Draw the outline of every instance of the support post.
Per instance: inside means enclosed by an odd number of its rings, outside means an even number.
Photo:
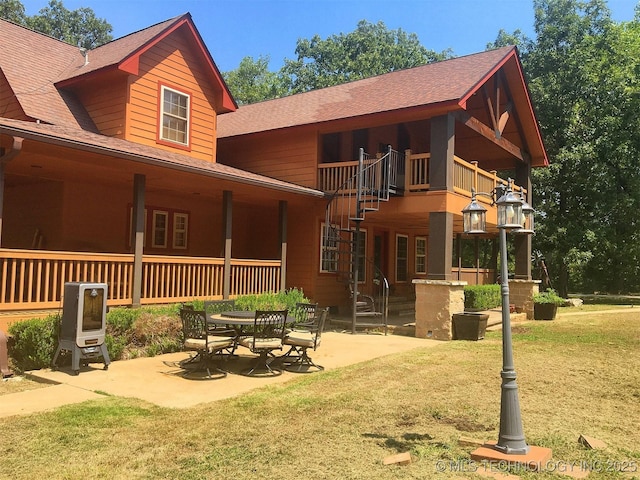
[[[429,212],[429,219],[430,224],[427,257],[428,255],[427,263],[428,269],[427,278],[431,280],[452,280],[452,274],[453,234],[453,214],[448,212]]]
[[[532,268],[531,264],[532,250],[532,239],[531,235],[514,235],[514,256],[515,264],[514,275],[516,279],[528,280],[532,280]],[[519,163],[516,168],[516,184],[526,189],[527,193],[525,197],[526,202],[532,206],[532,194],[531,167],[529,163]]]
[[[232,240],[232,191],[223,191],[223,226],[222,230],[224,250],[223,284],[223,299],[229,299],[231,290],[231,262]]]
[[[139,174],[134,174],[134,180],[133,221],[134,225],[132,242],[134,247],[134,259],[132,289],[132,307],[137,308],[141,306],[142,278],[143,269],[142,260],[144,245],[144,221],[145,199],[146,179],[145,175]]]
[[[453,191],[454,145],[455,147],[455,119],[451,114],[442,115],[431,119],[431,156],[429,160],[429,176],[430,190],[440,190]]]

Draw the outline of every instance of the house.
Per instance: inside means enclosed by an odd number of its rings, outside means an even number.
[[[333,196],[325,214],[321,212],[295,240],[308,246],[311,254],[305,261],[288,266],[288,278],[324,305],[345,297],[345,286],[335,278],[347,278],[354,270],[352,245],[357,244],[359,290],[374,294],[381,279],[386,279],[396,294],[412,297],[412,279],[463,280],[473,284],[496,281],[496,210],[491,208],[493,231],[484,239],[463,237],[461,211],[469,202],[472,188],[489,193],[510,175],[531,204],[531,168],[547,166],[548,162],[515,46],[506,47],[244,107],[218,121],[218,161],[241,169],[321,190]],[[516,251],[516,278],[530,280],[531,237],[521,236],[514,239]],[[356,212],[354,194],[358,187],[353,180],[361,154],[364,159],[364,208]],[[340,233],[332,240],[322,226],[332,225]],[[345,233],[357,229],[361,232],[358,241]],[[340,240],[349,245],[341,252]],[[349,259],[343,265],[336,257]]]
[[[515,47],[509,47],[284,98],[238,108],[189,13],[86,51],[0,19],[0,260],[0,328],[29,311],[61,308],[65,281],[100,281],[109,284],[108,305],[140,305],[225,297],[297,287],[320,304],[347,307],[350,301],[343,275],[356,268],[362,291],[373,292],[384,278],[398,294],[410,295],[412,278],[461,279],[476,283],[493,281],[494,266],[477,262],[470,268],[458,261],[469,250],[485,248],[484,243],[462,238],[460,211],[469,200],[471,187],[487,192],[502,181],[495,172],[509,172],[530,199],[530,168],[548,164]],[[339,212],[354,205],[352,178],[357,170],[368,171],[368,189],[359,200],[374,202],[356,216]],[[516,276],[530,279],[530,238],[516,239]]]

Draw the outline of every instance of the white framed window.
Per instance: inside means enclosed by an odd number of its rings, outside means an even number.
[[[160,140],[178,144],[182,146],[189,146],[190,120],[190,95],[162,85],[160,88],[161,93],[160,110],[160,121],[159,136]]]
[[[332,273],[337,272],[338,266],[338,240],[336,235],[339,235],[338,231],[334,225],[327,226],[324,222],[321,226],[320,272],[325,273]]]
[[[173,213],[173,249],[187,249],[188,222],[188,214],[182,213]]]
[[[425,237],[415,237],[415,274],[427,274],[426,253],[427,241]]]
[[[398,234],[396,236],[396,282],[406,282],[408,279],[408,235]]]
[[[167,211],[155,210],[153,211],[152,232],[152,248],[167,248],[168,219],[169,216]]]

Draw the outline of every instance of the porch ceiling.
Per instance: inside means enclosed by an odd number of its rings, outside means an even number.
[[[0,134],[24,138],[21,151],[5,167],[8,185],[14,182],[62,181],[66,179],[111,185],[133,185],[133,174],[145,174],[147,181],[147,188],[151,190],[173,192],[186,192],[219,198],[223,190],[233,191],[236,201],[253,202],[270,199],[286,200],[293,199],[324,199],[324,194],[319,191],[229,167],[159,150],[152,147],[80,131],[60,131],[59,127],[14,120],[0,119]]]

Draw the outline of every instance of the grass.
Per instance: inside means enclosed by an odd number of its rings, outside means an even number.
[[[491,332],[481,342],[451,342],[432,348],[384,357],[374,361],[310,375],[235,398],[178,411],[158,407],[133,399],[113,397],[61,408],[52,412],[0,419],[0,478],[10,478],[209,479],[307,478],[312,479],[379,479],[476,478],[468,458],[472,448],[458,444],[461,437],[495,441],[498,434],[501,354],[501,332]],[[553,448],[555,466],[580,461],[606,471],[590,473],[589,479],[631,479],[633,474],[618,472],[623,468],[640,471],[640,314],[634,308],[614,313],[594,312],[579,316],[562,315],[552,322],[530,322],[514,325],[513,340],[524,430],[529,444]],[[408,466],[384,466],[381,461],[389,455],[409,451],[414,461]],[[581,433],[607,442],[607,450],[588,450],[576,441]],[[556,473],[515,471],[523,479],[561,478]],[[211,388],[224,388],[224,380],[213,382]]]

